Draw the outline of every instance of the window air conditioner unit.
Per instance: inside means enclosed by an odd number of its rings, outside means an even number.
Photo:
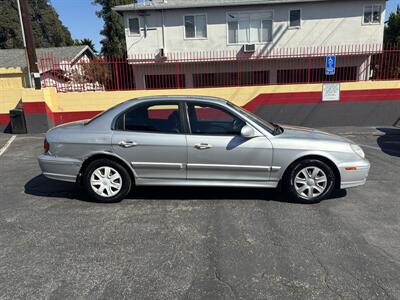
[[[244,52],[247,53],[254,53],[255,51],[255,44],[245,44],[244,47]]]

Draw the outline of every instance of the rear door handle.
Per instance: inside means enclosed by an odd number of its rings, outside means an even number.
[[[205,143],[199,143],[201,144],[196,144],[194,147],[199,150],[203,150],[212,148],[212,145]]]
[[[129,148],[138,146],[138,143],[131,141],[122,141],[119,143],[119,147],[120,146],[124,148]]]

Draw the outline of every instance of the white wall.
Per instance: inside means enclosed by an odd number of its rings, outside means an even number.
[[[309,46],[325,46],[367,44],[382,44],[383,37],[386,1],[382,0],[373,1],[369,0],[360,1],[354,0],[337,1],[291,4],[284,4],[238,7],[189,9],[181,10],[164,10],[165,34],[165,48],[167,53],[176,52],[218,51],[225,50],[235,53],[241,50],[242,45],[227,45],[227,37],[226,12],[272,10],[274,14],[274,37],[271,43],[257,45],[257,51],[263,51],[275,48],[293,48]],[[126,27],[126,36],[128,55],[147,54],[154,57],[163,46],[162,29],[162,19],[161,12],[151,11],[146,11],[147,17],[139,16],[142,28],[140,37],[129,36],[127,22],[128,17],[137,16],[133,13],[126,12],[124,16]],[[188,40],[184,38],[183,16],[189,14],[198,14],[207,13],[208,35],[207,40]],[[381,24],[375,25],[362,25],[364,5],[378,4],[382,6]],[[302,11],[302,27],[298,29],[288,29],[288,17],[289,9],[295,9],[299,7]],[[144,36],[144,17],[146,20],[148,29],[146,38]]]

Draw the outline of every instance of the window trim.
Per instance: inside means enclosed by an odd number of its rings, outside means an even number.
[[[382,25],[382,18],[383,8],[381,4],[373,3],[369,4],[367,4],[363,6],[362,22],[362,25],[365,26]],[[367,7],[370,6],[372,6],[372,16],[373,18],[374,8],[375,7],[379,7],[380,9],[380,18],[379,22],[370,22],[368,23],[364,22],[365,18],[365,14],[366,8]]]
[[[230,11],[226,12],[226,45],[229,46],[239,46],[247,44],[264,45],[270,44],[274,42],[274,38],[273,33],[274,33],[275,13],[273,9],[268,9],[270,10],[254,11],[255,10],[249,11]],[[272,21],[272,37],[271,41],[263,42],[253,42],[243,43],[239,42],[235,43],[230,43],[229,40],[229,32],[228,15],[231,14],[251,14],[254,13],[271,13],[273,18],[269,19],[261,19],[261,21],[264,20],[268,20]]]
[[[111,129],[112,131],[130,133],[136,133],[157,134],[180,135],[184,135],[188,134],[187,124],[184,118],[185,109],[184,104],[182,100],[171,100],[155,100],[148,102],[148,101],[140,103],[135,104],[126,109],[119,113],[113,118]],[[136,130],[132,130],[118,129],[117,126],[118,120],[119,118],[132,110],[137,109],[144,106],[157,106],[161,105],[178,105],[178,110],[181,126],[181,133],[158,132],[144,131]]]
[[[302,25],[303,17],[302,19],[303,12],[302,14],[302,9],[300,8],[293,8],[288,10],[288,29],[292,30],[295,29],[301,29]],[[298,26],[291,26],[290,23],[291,19],[290,21],[290,15],[291,11],[298,11],[296,10],[300,11],[300,25]]]
[[[138,16],[129,16],[131,17],[127,17],[127,25],[126,23],[127,28],[127,32],[129,37],[140,37],[142,36],[141,27],[141,18]],[[139,29],[139,33],[137,34],[135,33],[131,33],[129,24],[129,20],[131,20],[132,19],[138,19]]]
[[[208,38],[208,20],[207,13],[198,13],[196,14],[189,14],[183,15],[183,39],[186,40],[207,40]],[[185,18],[191,16],[193,16],[195,20],[196,18],[196,16],[205,16],[206,28],[206,37],[196,37],[196,36],[192,38],[188,37],[186,37],[186,28],[185,23],[186,25]],[[195,29],[195,36],[196,34],[196,21],[194,21]]]

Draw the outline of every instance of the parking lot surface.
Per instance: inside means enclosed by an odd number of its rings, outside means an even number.
[[[33,299],[314,299],[400,299],[400,129],[388,128],[326,128],[330,132],[339,133],[363,145],[366,155],[373,165],[366,186],[336,193],[333,198],[314,205],[291,204],[277,191],[260,189],[139,187],[129,198],[118,204],[104,205],[88,202],[79,187],[72,184],[49,180],[41,176],[36,158],[42,151],[43,138],[39,135],[19,135],[0,158],[0,299],[28,298]],[[0,148],[10,139],[10,135],[0,134]]]

